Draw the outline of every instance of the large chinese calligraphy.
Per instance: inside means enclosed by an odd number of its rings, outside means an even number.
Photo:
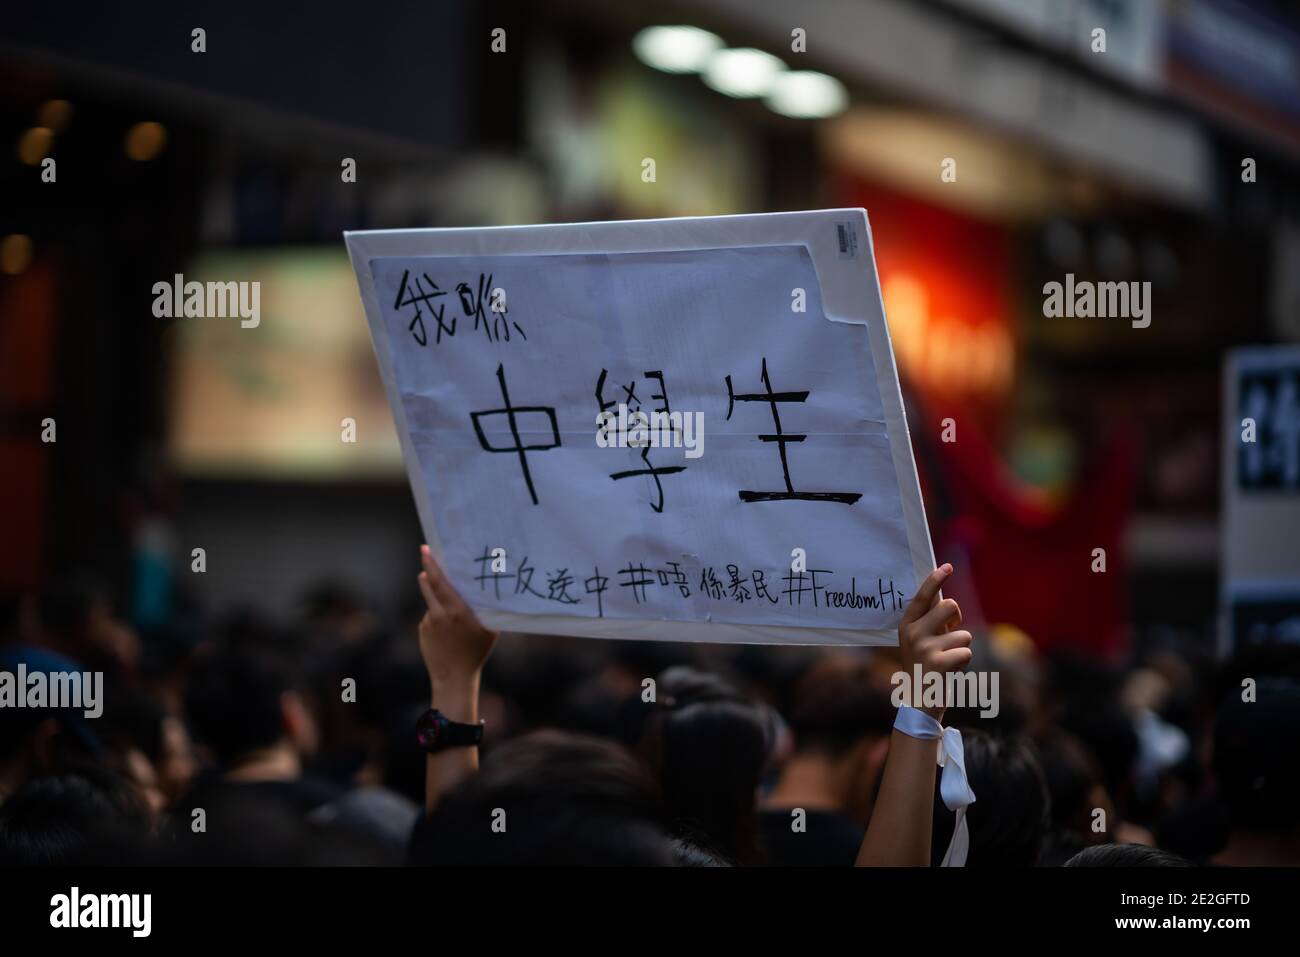
[[[785,245],[594,254],[373,257],[369,263],[382,330],[375,340],[406,438],[443,564],[457,587],[478,609],[528,616],[540,624],[552,616],[612,623],[583,633],[618,634],[618,621],[660,622],[655,635],[673,638],[673,622],[882,634],[891,630],[915,583],[917,536],[909,533],[885,405],[897,382],[882,385],[868,325],[831,320],[823,308],[818,270],[804,245]]]

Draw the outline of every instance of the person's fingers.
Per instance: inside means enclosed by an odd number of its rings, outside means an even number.
[[[422,571],[418,577],[418,585],[427,607],[432,614],[439,616],[445,614],[443,607],[430,583],[429,573]]]
[[[921,634],[930,635],[937,635],[947,631],[950,624],[961,623],[961,613],[959,605],[954,599],[946,598],[938,602],[923,616],[916,623],[916,627]]]
[[[429,546],[421,544],[420,549],[421,567],[432,577],[441,576],[441,571],[433,557]]]
[[[935,636],[935,648],[941,651],[950,650],[956,648],[972,648],[973,638],[971,632],[964,630],[954,630]]]
[[[441,605],[449,608],[453,603],[451,599],[454,594],[454,590],[447,581],[443,571],[427,545],[422,545],[420,550],[422,568],[430,587]]]
[[[448,579],[427,545],[421,545],[421,562],[433,591],[442,607],[447,611],[473,616],[472,611]]]
[[[917,620],[927,613],[934,604],[937,598],[943,582],[953,572],[953,565],[946,563],[931,572],[921,585],[905,610],[902,621],[905,623]]]
[[[943,673],[960,672],[970,663],[973,656],[972,649],[964,646],[936,653],[933,658],[934,670]]]

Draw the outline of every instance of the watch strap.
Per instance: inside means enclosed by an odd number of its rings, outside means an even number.
[[[482,722],[474,724],[454,722],[447,719],[443,727],[443,734],[439,742],[449,747],[476,746],[481,743],[484,728]]]

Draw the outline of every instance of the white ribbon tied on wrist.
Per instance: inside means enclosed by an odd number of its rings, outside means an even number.
[[[911,737],[930,740],[940,739],[937,762],[942,771],[940,782],[940,793],[946,807],[956,814],[953,834],[941,864],[944,868],[965,866],[969,849],[969,830],[966,818],[966,808],[977,799],[969,785],[964,764],[964,750],[960,730],[950,727],[946,728],[924,712],[909,706],[904,706],[899,709],[894,728]]]

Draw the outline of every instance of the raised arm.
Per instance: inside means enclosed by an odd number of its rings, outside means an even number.
[[[431,684],[431,705],[453,722],[477,724],[481,673],[498,635],[484,626],[447,579],[426,545],[421,547],[422,570],[417,581],[427,609],[418,626],[419,647]],[[429,755],[426,760],[426,812],[432,811],[442,797],[464,779],[478,773],[478,747],[454,747]]]
[[[940,740],[913,737],[896,729],[891,734],[890,747],[877,800],[856,862],[858,866],[930,866],[931,842],[935,780]],[[952,565],[946,564],[930,573],[908,606],[899,625],[899,643],[902,666],[919,704],[920,688],[914,686],[915,666],[919,664],[923,675],[962,670],[972,658],[970,631],[954,630],[961,622],[960,608],[953,599],[939,599],[940,588],[952,571]],[[936,721],[942,721],[944,707],[921,709]]]

